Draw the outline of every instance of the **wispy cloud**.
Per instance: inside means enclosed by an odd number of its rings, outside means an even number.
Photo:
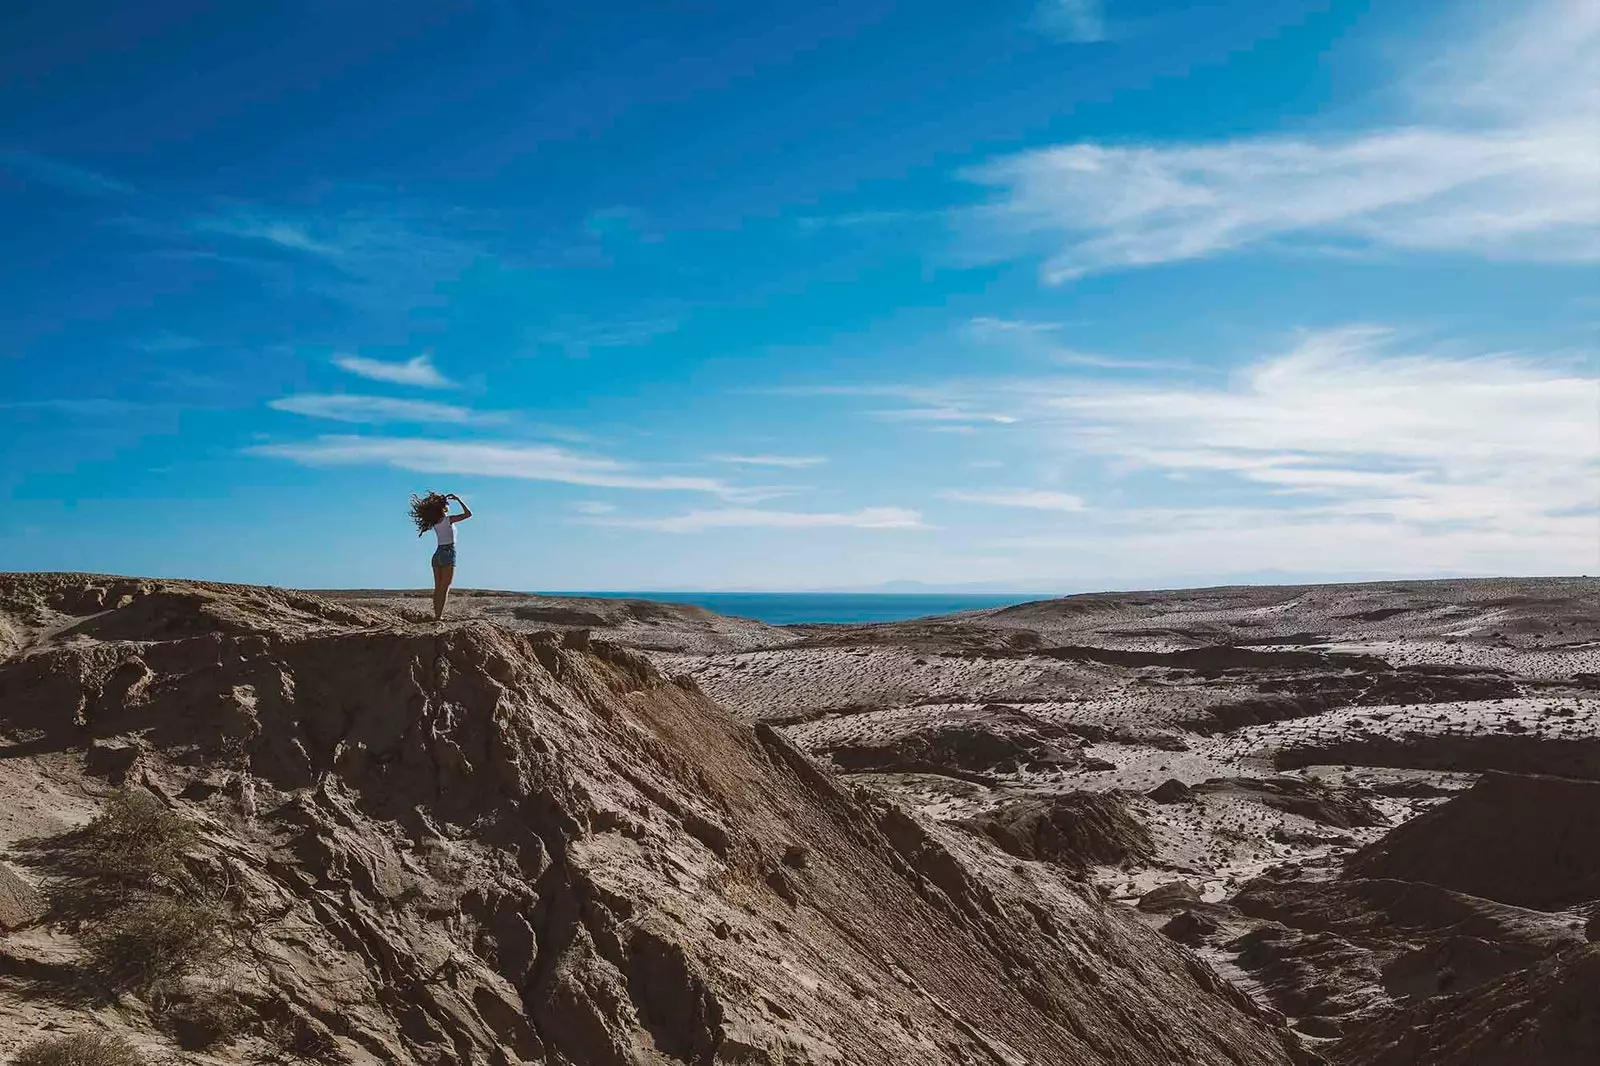
[[[581,514],[593,516],[605,515],[613,513],[617,510],[616,505],[598,501],[581,501],[573,504],[573,509]]]
[[[736,465],[787,468],[795,469],[813,467],[826,462],[826,458],[819,456],[790,456],[763,454],[724,454],[710,457],[712,461]]]
[[[870,507],[850,512],[801,512],[738,508],[692,511],[679,515],[661,518],[622,518],[597,520],[597,524],[672,533],[689,533],[726,528],[808,529],[831,528],[848,528],[874,530],[899,530],[922,528],[920,512],[898,507]]]
[[[787,386],[758,390],[761,394],[803,397],[859,397],[902,401],[906,406],[869,409],[862,414],[879,421],[910,423],[941,431],[974,431],[978,425],[1010,425],[1020,420],[1010,412],[985,409],[972,405],[966,398],[971,390],[962,381],[930,385],[910,385],[888,384]]]
[[[1068,324],[1061,322],[1003,318],[991,316],[978,316],[970,319],[968,325],[971,331],[978,337],[992,337],[1019,334],[1031,337],[1043,334],[1053,334],[1065,329]]]
[[[0,409],[26,411],[31,410],[55,412],[74,416],[89,417],[111,416],[147,410],[154,406],[148,403],[107,398],[47,398],[43,399],[0,401]]]
[[[352,374],[368,379],[390,383],[429,388],[455,388],[456,383],[445,377],[433,364],[431,354],[425,353],[401,362],[392,362],[355,355],[343,354],[336,356],[333,361],[336,366]]]
[[[1169,370],[1186,368],[1186,364],[1170,360],[1134,359],[1084,352],[1062,346],[1055,337],[1067,327],[1067,323],[981,316],[969,320],[965,331],[971,338],[987,345],[999,346],[1034,359],[1059,365],[1124,370]]]
[[[605,488],[697,492],[725,495],[731,490],[724,482],[710,478],[655,474],[615,459],[580,454],[557,446],[506,442],[470,442],[384,437],[324,436],[311,441],[260,445],[246,450],[251,454],[289,460],[310,466],[385,466],[430,474],[452,474],[556,482]]]
[[[852,212],[830,215],[805,216],[796,220],[797,227],[803,232],[809,233],[827,230],[875,229],[917,222],[942,221],[945,216],[944,211],[930,210],[879,210]]]
[[[1101,0],[1042,0],[1038,15],[1039,22],[1046,31],[1074,43],[1092,43],[1107,39],[1107,27]]]
[[[1247,507],[1217,507],[1201,509],[1152,509],[1125,513],[1119,521],[1073,534],[1023,535],[998,539],[988,547],[1007,554],[1019,568],[1028,569],[1027,555],[1036,551],[1053,561],[1070,558],[1076,574],[1093,574],[1100,583],[1148,579],[1152,573],[1168,575],[1168,583],[1212,583],[1245,575],[1291,574],[1396,576],[1592,574],[1600,539],[1594,517],[1570,517],[1544,525],[1536,535],[1512,533],[1482,526],[1442,524],[1431,529],[1405,525],[1381,517],[1288,511]]]
[[[1337,136],[1245,138],[1206,144],[1109,145],[1078,143],[1020,153],[972,170],[967,176],[998,191],[994,201],[968,218],[992,239],[1028,250],[1055,245],[1044,266],[1046,280],[1057,283],[1097,272],[1189,260],[1276,242],[1301,241],[1361,250],[1380,248],[1458,252],[1497,258],[1555,261],[1600,260],[1600,154],[1594,150],[1594,118],[1600,97],[1600,10],[1587,0],[1546,0],[1513,8],[1517,16],[1446,52],[1451,60],[1426,67],[1405,83],[1403,95],[1418,119]]]
[[[1060,512],[1080,511],[1085,509],[1085,501],[1079,496],[1062,492],[1020,488],[1016,489],[977,490],[947,490],[937,494],[942,498],[955,501],[994,506]]]
[[[1586,527],[1590,553],[1600,552],[1600,379],[1569,364],[1500,354],[1477,357],[1408,353],[1385,331],[1363,328],[1307,335],[1291,352],[1258,362],[1223,387],[1158,388],[1119,386],[1075,390],[1045,401],[1065,416],[1057,428],[1070,450],[1108,458],[1120,466],[1202,476],[1248,485],[1277,499],[1280,521],[1345,519],[1388,524],[1393,537],[1431,536],[1445,525],[1531,546],[1547,536],[1554,543]]]
[[[204,342],[196,338],[168,332],[162,332],[130,343],[129,348],[149,354],[165,354],[197,350],[208,346]]]
[[[23,152],[0,152],[0,170],[9,171],[26,181],[35,182],[66,192],[89,197],[115,196],[124,197],[138,195],[138,190],[126,183],[103,174],[59,160]]]
[[[608,321],[592,320],[566,320],[535,334],[534,343],[540,348],[555,348],[571,358],[586,358],[598,349],[637,347],[646,345],[681,328],[682,322],[678,316],[623,318]]]
[[[197,223],[198,228],[239,238],[262,241],[282,248],[328,258],[337,258],[345,254],[345,249],[340,245],[311,237],[306,224],[268,217],[240,214],[236,215],[200,219]]]
[[[306,394],[281,398],[269,402],[268,406],[276,410],[312,417],[354,423],[442,423],[461,424],[494,421],[502,417],[495,414],[477,412],[461,406],[377,396],[345,394]]]
[[[984,411],[952,405],[913,407],[878,410],[869,413],[879,420],[894,422],[963,424],[970,425],[976,423],[1011,424],[1019,420],[1013,415]]]
[[[293,271],[290,282],[356,306],[385,309],[440,301],[442,289],[487,255],[488,238],[497,230],[494,220],[457,209],[413,202],[365,189],[340,191],[346,206],[296,210],[268,204],[236,202],[222,204],[183,219],[179,228],[192,239],[220,239],[321,268],[313,272]]]

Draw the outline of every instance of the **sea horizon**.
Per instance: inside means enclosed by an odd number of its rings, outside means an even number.
[[[536,595],[648,600],[697,606],[728,617],[746,618],[774,625],[817,624],[858,624],[891,622],[993,608],[1051,598],[1049,594],[1033,592],[987,593],[891,592],[786,592],[628,591],[565,590],[539,591]]]

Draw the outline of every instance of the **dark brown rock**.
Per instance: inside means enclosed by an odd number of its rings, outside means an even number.
[[[88,747],[85,759],[85,768],[88,773],[105,779],[113,785],[123,785],[142,753],[141,747],[134,742],[119,737],[92,741]]]
[[[1591,1066],[1600,1060],[1600,1013],[1595,1004],[1595,990],[1600,987],[1600,945],[1587,945],[1525,969],[1515,971],[1467,994],[1441,996],[1389,1013],[1346,1037],[1331,1049],[1328,1057],[1339,1066]]]
[[[1553,910],[1600,898],[1600,782],[1490,773],[1468,791],[1386,835],[1381,841],[1351,857],[1347,865],[1348,876],[1419,881],[1518,906]]]
[[[1038,800],[1015,801],[961,824],[988,836],[1006,852],[1021,858],[1055,862],[1081,875],[1093,864],[1116,864],[1149,858],[1154,848],[1148,831],[1128,810],[1121,798],[1112,794],[1079,792]]]
[[[1191,946],[1197,946],[1207,937],[1217,933],[1220,929],[1219,923],[1211,917],[1188,910],[1184,910],[1176,914],[1161,927],[1161,932],[1173,940]]]
[[[1169,779],[1146,794],[1150,799],[1163,804],[1172,804],[1192,802],[1194,797],[1193,791],[1182,782],[1175,779]]]
[[[1182,908],[1186,904],[1200,901],[1202,893],[1198,887],[1188,882],[1179,880],[1160,885],[1141,896],[1137,904],[1138,910],[1155,913],[1167,912]]]

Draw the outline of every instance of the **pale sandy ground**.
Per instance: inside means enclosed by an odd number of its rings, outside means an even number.
[[[799,744],[820,755],[836,745],[881,740],[999,705],[1048,724],[1109,730],[1119,741],[1088,744],[1084,752],[1115,769],[998,773],[983,785],[935,774],[859,774],[934,818],[960,819],[1013,798],[1076,791],[1123,791],[1159,841],[1157,860],[1146,870],[1102,870],[1098,877],[1122,896],[1183,873],[1202,883],[1211,897],[1273,863],[1289,860],[1329,861],[1383,834],[1386,826],[1335,830],[1236,796],[1207,796],[1197,804],[1159,805],[1138,795],[1172,778],[1190,785],[1215,778],[1300,774],[1365,788],[1405,777],[1424,778],[1444,792],[1471,784],[1473,772],[1509,759],[1512,768],[1538,770],[1546,752],[1595,759],[1585,743],[1600,740],[1600,686],[1582,678],[1600,672],[1600,580],[1575,578],[1424,582],[1095,594],[886,626],[772,627],[671,605],[642,617],[617,602],[470,594],[452,599],[452,616],[479,614],[523,628],[548,628],[560,609],[593,610],[609,624],[591,627],[596,635],[646,649],[667,672],[690,677],[711,696],[747,718],[782,723]],[[1068,645],[1163,654],[1218,645],[1242,646],[1264,653],[1325,652],[1331,672],[1349,657],[1375,657],[1395,668],[1433,668],[1501,676],[1517,695],[1490,699],[1346,706],[1299,718],[1205,735],[1183,727],[1214,706],[1260,695],[1263,682],[1318,674],[1302,665],[1191,671],[1179,662],[1133,665],[1054,658],[1028,651]],[[1439,803],[1438,797],[1372,797],[1392,822]],[[421,594],[340,593],[363,602],[416,609]],[[1505,755],[1495,746],[1508,741],[1525,749]],[[1351,763],[1364,753],[1376,766]]]

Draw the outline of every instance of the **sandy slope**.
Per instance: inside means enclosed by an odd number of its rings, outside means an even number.
[[[221,1040],[185,1051],[189,1062],[241,1063],[281,1056],[346,1063],[742,1064],[976,1063],[1147,1066],[1306,1063],[1290,1031],[1189,954],[1051,863],[1017,864],[973,835],[933,825],[815,765],[774,727],[741,723],[687,681],[666,678],[640,654],[575,633],[524,633],[479,620],[419,625],[386,608],[277,590],[74,575],[0,576],[0,614],[22,639],[0,666],[0,788],[37,799],[0,832],[6,867],[56,893],[53,912],[0,935],[0,1049],[11,1050],[43,1032],[96,1029],[125,1033],[155,1060],[195,1034],[174,1021],[173,1007],[221,998],[243,1006],[248,1023]],[[85,962],[84,946],[119,914],[116,901],[65,910],[90,859],[73,828],[100,809],[118,781],[199,830],[181,857],[183,878],[140,889],[166,900],[212,899],[226,913],[227,950],[157,989],[113,988]]]
[[[1600,927],[1589,891],[1518,899],[1428,855],[1512,851],[1483,841],[1521,840],[1514,883],[1547,884],[1571,861],[1535,846],[1578,792],[1518,784],[1505,820],[1483,824],[1482,773],[1600,782],[1600,580],[1516,579],[1098,594],[889,625],[773,627],[675,605],[481,592],[456,595],[445,626],[428,625],[426,592],[303,593],[67,576],[1,579],[0,637],[13,649],[0,677],[48,688],[44,706],[84,724],[56,733],[0,703],[14,755],[0,764],[0,828],[10,841],[83,822],[104,790],[83,768],[84,727],[139,737],[141,774],[181,806],[184,780],[220,781],[202,808],[262,871],[287,853],[348,871],[353,854],[381,853],[405,866],[432,826],[478,869],[492,869],[508,843],[483,830],[501,794],[447,816],[440,802],[484,773],[481,754],[421,762],[423,820],[384,805],[370,754],[349,751],[351,722],[430,721],[433,736],[478,735],[515,705],[555,747],[560,817],[540,831],[541,849],[581,874],[578,898],[628,901],[581,923],[591,946],[575,977],[624,1061],[726,1061],[735,1046],[752,1061],[1146,1062],[1279,1061],[1301,1053],[1258,1011],[1276,1009],[1329,1061],[1466,1065],[1495,1041],[1499,1019],[1524,1018],[1544,1062],[1582,1063],[1592,1033],[1535,1001],[1567,997],[1593,968],[1574,954]],[[177,655],[278,664],[296,681],[257,740],[281,758],[303,749],[316,773],[225,764],[145,707],[144,684],[200,724],[221,682],[196,687],[197,666],[154,664]],[[441,1041],[494,1044],[488,1001],[418,1002],[427,1026],[380,1000],[348,1054],[383,1040],[400,1062]],[[566,1061],[550,970],[507,972],[478,946],[466,949],[499,1001],[531,1020],[547,1061]],[[259,835],[227,799],[242,773],[271,801],[299,811],[297,837]],[[340,960],[338,925],[282,877],[259,891],[294,908]],[[443,660],[481,695],[441,705],[425,675]],[[393,902],[365,902],[420,959],[424,933]],[[533,917],[550,874],[525,871],[500,889]],[[28,950],[70,965],[71,939],[37,926]],[[347,958],[376,991],[399,986],[382,960]],[[640,650],[649,660],[593,658],[600,639]],[[721,1019],[663,1031],[661,1001],[683,1016]],[[1473,1011],[1466,989],[1493,988],[1494,1016]],[[790,743],[843,774],[817,775]],[[450,789],[436,775],[464,758]],[[151,676],[118,665],[135,653]],[[422,896],[450,895],[423,878]]]

